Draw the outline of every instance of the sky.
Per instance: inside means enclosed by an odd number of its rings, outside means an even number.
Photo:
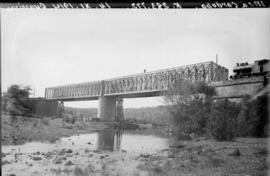
[[[219,64],[228,68],[232,75],[232,68],[238,62],[247,62],[252,63],[256,60],[263,59],[270,59],[270,8],[258,9],[161,9],[143,9],[139,10],[131,9],[12,9],[1,9],[1,68],[2,92],[7,90],[11,84],[30,85],[35,91],[34,97],[44,97],[46,87],[99,80],[132,74],[142,73],[144,69],[151,71],[215,60],[217,54]],[[161,97],[124,99],[124,108],[133,107],[156,106],[165,103]],[[98,101],[65,102],[65,106],[80,107],[98,107]]]

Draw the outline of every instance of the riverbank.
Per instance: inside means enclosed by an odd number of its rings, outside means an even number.
[[[184,175],[195,176],[207,176],[211,175],[220,176],[268,176],[267,169],[269,166],[267,163],[268,151],[266,138],[239,138],[231,142],[219,142],[208,139],[200,138],[190,141],[179,141],[174,145],[169,148],[162,151],[161,154],[152,155],[144,159],[142,163],[137,167],[141,170],[147,170],[152,175],[161,175],[180,176]]]
[[[36,141],[42,141],[40,142],[46,141],[53,142],[62,137],[66,137],[78,134],[82,134],[109,129],[121,129],[125,130],[126,129],[131,130],[152,128],[154,126],[151,124],[140,124],[139,122],[135,123],[127,122],[121,123],[113,122],[115,123],[103,122],[88,122],[78,121],[78,120],[73,123],[68,123],[61,118],[53,118],[45,117],[41,118],[41,117],[37,118],[21,116],[16,116],[16,120],[12,121],[10,116],[2,113],[2,145],[11,145],[16,144],[14,145],[22,144],[27,142]]]
[[[212,175],[217,176],[267,176],[267,156],[268,152],[267,143],[267,138],[238,138],[233,141],[223,142],[219,142],[209,139],[203,137],[185,141],[176,139],[159,149],[151,150],[144,149],[135,151],[130,147],[122,148],[127,142],[127,137],[121,134],[105,133],[99,133],[97,142],[91,141],[89,137],[83,137],[81,134],[93,133],[95,131],[102,131],[106,129],[114,128],[114,125],[103,123],[89,123],[77,122],[73,124],[63,122],[62,119],[38,119],[18,117],[15,125],[11,123],[9,117],[4,115],[2,118],[2,145],[2,171],[3,175],[55,175],[62,176],[66,175],[83,176],[90,175],[99,176],[103,175],[116,176],[155,176],[157,175],[180,176],[184,175],[195,176],[199,175],[204,176]],[[134,146],[136,142],[141,142],[145,148],[147,140],[150,144],[156,142],[150,139],[142,140],[145,136],[150,136],[154,134],[150,128],[148,131],[141,129],[129,131],[130,135],[129,145]],[[46,144],[42,145],[36,144],[23,147],[18,145],[30,141],[39,141]],[[54,141],[65,136],[74,136],[65,138],[61,143]],[[161,138],[168,139],[174,139],[165,135]],[[109,144],[113,148],[106,148]],[[35,146],[44,146],[42,147],[33,147]]]
[[[12,123],[11,117],[7,115],[2,114],[2,145],[21,144],[26,142],[37,141],[48,141],[52,142],[55,141],[61,137],[65,137],[74,135],[78,134],[94,132],[94,131],[107,129],[112,127],[112,125],[108,123],[98,123],[93,122],[89,123],[78,121],[73,124],[71,123],[67,123],[60,118],[33,118],[20,116],[16,116],[16,121]]]
[[[178,176],[186,175],[193,176],[207,176],[211,175],[220,176],[267,176],[267,148],[266,139],[244,138],[240,138],[233,142],[218,142],[206,139],[189,141],[179,141],[165,149],[155,151],[147,153],[145,152],[134,152],[127,150],[112,151],[104,150],[76,149],[64,148],[56,148],[46,152],[39,151],[30,153],[13,150],[9,152],[2,153],[3,164],[2,169],[3,175],[11,175],[15,176],[22,175],[55,175],[62,176],[66,175],[83,176],[89,175],[98,176],[108,175],[113,176]]]

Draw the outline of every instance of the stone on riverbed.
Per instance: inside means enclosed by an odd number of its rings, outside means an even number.
[[[148,158],[152,155],[149,154],[140,154],[140,157]]]
[[[64,164],[68,166],[74,165],[75,164],[70,161],[69,161]]]
[[[59,155],[65,155],[67,153],[73,153],[73,150],[69,149],[62,149],[59,153]]]
[[[105,158],[105,156],[100,156],[100,160],[101,159]]]
[[[56,159],[54,162],[56,164],[62,164],[62,160],[59,158],[60,159]]]
[[[6,154],[2,152],[1,156],[4,157],[6,157]]]
[[[67,159],[66,157],[58,157],[60,158],[56,158],[54,161],[55,164],[62,164],[63,159],[64,160],[68,160]]]
[[[65,152],[68,153],[72,153],[74,152],[70,149],[69,149]]]
[[[2,160],[2,165],[9,164],[10,164],[10,162],[6,160],[4,160],[3,162]]]
[[[33,160],[36,161],[42,160],[42,158],[40,157],[32,157]]]

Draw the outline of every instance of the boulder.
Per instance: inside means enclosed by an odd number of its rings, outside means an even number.
[[[74,152],[70,149],[69,149],[65,152],[68,153],[72,153]]]
[[[74,165],[75,164],[70,161],[69,161],[64,164],[68,166]]]
[[[40,157],[32,157],[33,160],[36,161],[42,160],[42,158]]]
[[[10,164],[10,162],[6,160],[4,160],[3,162],[2,160],[2,165],[9,164]]]

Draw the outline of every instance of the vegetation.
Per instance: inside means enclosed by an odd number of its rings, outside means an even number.
[[[246,97],[239,103],[232,102],[226,99],[224,100],[214,100],[213,97],[215,94],[214,88],[208,86],[203,82],[193,82],[186,80],[173,85],[168,93],[165,97],[166,102],[169,104],[168,109],[175,122],[178,133],[179,136],[192,134],[203,135],[201,134],[209,135],[217,140],[231,140],[237,137],[248,137],[246,136],[258,137],[267,136],[268,125],[267,110],[268,100],[266,95],[260,97],[255,100],[251,101],[249,97]]]
[[[249,136],[254,137],[264,137],[268,136],[269,123],[268,114],[268,96],[266,95],[262,95],[264,96],[259,97],[255,100],[249,101],[249,97],[245,97],[241,103],[240,110],[237,120],[237,135],[241,137]]]
[[[148,123],[160,125],[162,124],[164,125],[168,124],[171,119],[169,116],[170,115],[167,110],[167,106],[158,106],[157,107],[153,107],[133,108],[126,108],[122,111],[124,111],[124,119],[126,122],[135,123]],[[83,117],[97,118],[97,113],[98,112],[97,108],[81,108],[65,107],[65,113],[67,114],[79,116],[83,115]]]
[[[218,140],[231,140],[235,137],[236,133],[237,121],[237,117],[240,109],[238,105],[236,103],[228,101],[227,99],[216,102],[212,105],[208,121],[208,131],[211,136]]]
[[[6,102],[2,103],[5,106],[2,106],[4,111],[7,110],[12,116],[19,115],[25,115],[29,113],[31,109],[30,108],[25,101],[29,96],[30,92],[30,87],[21,87],[17,85],[13,85],[8,88],[7,93],[4,94],[3,99]]]
[[[68,123],[75,124],[76,120],[77,122],[79,118],[75,115],[65,114],[63,116],[63,121]]]

